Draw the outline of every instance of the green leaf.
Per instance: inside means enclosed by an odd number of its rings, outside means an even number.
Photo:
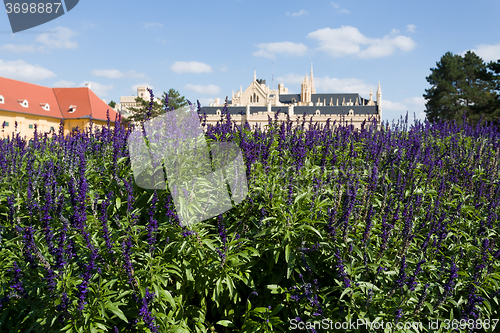
[[[289,261],[290,251],[290,247],[288,243],[285,247],[285,258],[287,264]]]
[[[110,310],[112,312],[118,317],[127,323],[128,323],[128,320],[122,311],[122,310],[112,303],[107,303],[106,306],[106,308]]]
[[[216,323],[216,324],[221,325],[225,327],[236,327],[231,321],[227,320],[221,320]]]

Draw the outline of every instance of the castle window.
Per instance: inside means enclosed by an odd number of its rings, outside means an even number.
[[[259,96],[257,96],[257,104],[259,101]]]
[[[216,115],[220,116],[221,114],[221,112],[219,108],[216,112]]]
[[[33,129],[33,124],[29,124],[29,129]]]
[[[319,116],[320,115],[320,111],[318,108],[315,112],[315,115]]]
[[[77,106],[75,105],[70,105],[69,109],[69,113],[72,113],[76,111]]]
[[[9,126],[9,122],[4,121],[3,123],[3,127],[8,127]]]
[[[54,127],[52,125],[50,128],[50,131],[54,131]]]
[[[250,103],[252,103],[252,96],[250,96]]]
[[[1,94],[0,97],[0,104],[4,104],[4,98]]]
[[[350,109],[349,112],[349,116],[354,116],[354,113],[352,109]]]
[[[50,107],[48,103],[40,103],[40,105],[44,110],[49,111],[50,111]]]

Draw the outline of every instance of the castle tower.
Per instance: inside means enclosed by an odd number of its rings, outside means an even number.
[[[311,101],[311,88],[310,81],[306,71],[306,74],[301,86],[301,102],[308,103],[312,102]],[[302,104],[305,105],[307,104]]]
[[[147,88],[149,87],[138,87],[137,90],[137,96],[140,97],[145,100],[150,100],[150,95],[148,90],[147,92]]]
[[[313,65],[311,62],[311,76],[310,80],[311,94],[315,94],[316,92],[315,86],[314,86],[313,69]]]
[[[379,81],[376,95],[377,97],[377,104],[378,106],[379,112],[381,115],[382,109],[382,96],[380,84],[380,81]]]

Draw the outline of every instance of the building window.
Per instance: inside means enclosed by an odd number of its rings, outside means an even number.
[[[257,104],[259,101],[259,96],[257,96]]]
[[[0,104],[4,104],[4,98],[1,94],[0,97]]]
[[[4,121],[3,123],[3,127],[8,127],[9,126],[9,122]]]
[[[250,96],[250,97],[249,100],[250,98],[250,103],[252,103],[252,96]]]
[[[18,101],[22,107],[28,108],[29,106],[28,101],[26,100],[18,100]]]
[[[318,108],[315,112],[315,115],[319,116],[320,115],[320,111]]]
[[[33,124],[29,124],[29,129],[33,129]]]
[[[55,131],[54,127],[52,125],[50,128],[50,131]]]

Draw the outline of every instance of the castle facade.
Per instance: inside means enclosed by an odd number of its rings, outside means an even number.
[[[241,86],[237,92],[232,92],[231,100],[227,100],[227,109],[233,119],[239,126],[248,121],[251,128],[256,125],[265,126],[268,122],[268,117],[274,118],[274,114],[279,111],[278,120],[286,120],[287,114],[294,123],[305,115],[308,122],[312,116],[313,123],[325,124],[328,118],[331,125],[335,120],[337,124],[346,121],[359,129],[364,121],[368,122],[375,118],[379,126],[382,118],[382,95],[379,81],[375,102],[372,98],[372,91],[369,99],[362,98],[358,93],[317,93],[314,83],[313,69],[311,64],[310,77],[307,73],[301,83],[301,94],[289,94],[283,83],[278,84],[278,89],[271,89],[266,84],[265,80],[257,79],[255,71],[253,80],[244,91]],[[220,99],[216,98],[214,102],[201,109],[201,114],[207,113],[207,124],[216,124],[220,119],[225,103],[221,103]]]

